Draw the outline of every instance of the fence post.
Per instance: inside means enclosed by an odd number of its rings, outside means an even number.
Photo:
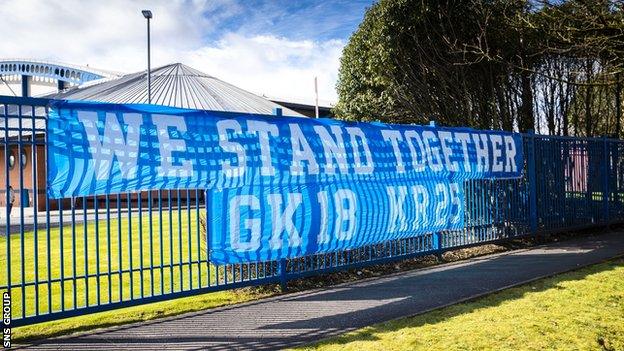
[[[207,258],[209,262],[210,260],[211,249],[210,234],[210,227],[209,229],[210,218],[209,213],[210,215],[211,205],[210,198],[208,189],[206,189],[205,191],[204,189],[205,203],[205,236],[207,251]]]
[[[533,130],[528,130],[524,137],[528,137],[527,144],[527,164],[529,195],[529,214],[530,230],[534,236],[537,232],[538,227],[537,206],[536,174],[535,153],[535,135]]]
[[[437,232],[432,234],[432,245],[434,250],[435,256],[439,259],[437,260],[442,261],[442,234],[441,232]]]
[[[603,160],[602,164],[603,184],[603,219],[605,224],[609,224],[610,217],[609,210],[609,154],[608,141],[605,136],[603,139]]]
[[[279,260],[280,266],[280,285],[282,293],[287,291],[287,260],[283,258]]]

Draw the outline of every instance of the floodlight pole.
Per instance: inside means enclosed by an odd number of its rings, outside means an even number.
[[[150,21],[153,16],[150,10],[143,10],[142,12],[143,16],[147,19],[147,77],[148,103],[151,104],[151,60],[150,53],[151,49],[150,44]]]

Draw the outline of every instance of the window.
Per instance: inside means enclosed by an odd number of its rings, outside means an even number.
[[[25,149],[22,148],[21,157],[21,161],[22,167],[25,167],[27,164],[27,155]]]
[[[17,156],[15,150],[11,150],[8,159],[8,166],[11,170],[15,167],[16,163]],[[26,152],[22,147],[21,152],[21,164],[24,168],[27,164],[28,159],[27,156]]]
[[[9,169],[13,169],[15,165],[15,156],[12,150],[8,158],[8,163]]]

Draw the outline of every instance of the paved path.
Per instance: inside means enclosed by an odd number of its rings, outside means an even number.
[[[466,261],[339,285],[331,288],[284,295],[268,299],[147,322],[103,329],[73,336],[50,339],[23,347],[27,349],[143,350],[148,349],[168,350],[181,349],[188,350],[277,349],[299,345],[342,333],[375,323],[400,317],[412,315],[549,275],[570,270],[624,254],[624,233],[620,232],[550,244],[536,248],[486,256]]]

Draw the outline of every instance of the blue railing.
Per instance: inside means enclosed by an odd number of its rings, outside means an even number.
[[[51,200],[46,197],[45,129],[48,99],[0,97],[0,189],[0,291],[10,290],[12,298],[13,325],[18,326],[88,313],[209,292],[270,283],[286,284],[288,280],[334,271],[404,259],[464,247],[557,231],[617,222],[624,219],[624,142],[610,139],[557,137],[524,134],[525,161],[523,178],[512,180],[479,180],[466,182],[466,225],[463,230],[434,233],[367,246],[352,250],[310,256],[289,260],[230,265],[213,265],[207,258],[205,222],[206,195],[201,189],[182,189]]]

